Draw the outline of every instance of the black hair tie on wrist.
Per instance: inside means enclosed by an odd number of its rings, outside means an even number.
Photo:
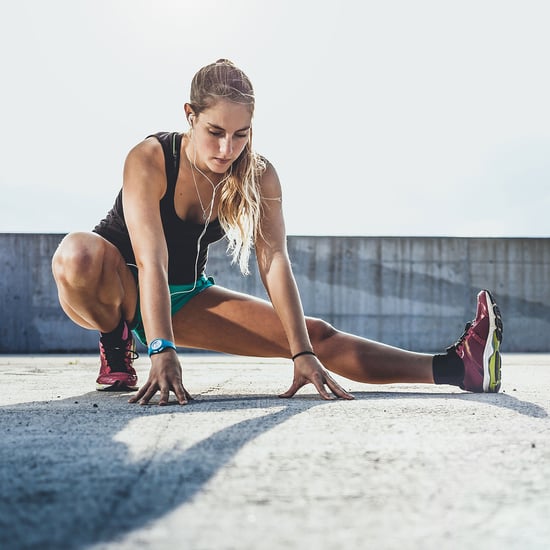
[[[292,361],[293,361],[300,356],[305,355],[311,355],[316,356],[316,355],[313,351],[307,350],[300,352],[292,356]]]

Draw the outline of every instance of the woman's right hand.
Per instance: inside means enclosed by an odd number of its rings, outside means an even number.
[[[192,398],[183,385],[182,378],[182,369],[176,351],[172,350],[168,350],[151,356],[151,368],[147,382],[142,386],[136,395],[129,399],[130,404],[138,402],[142,405],[149,404],[150,399],[159,391],[160,397],[158,404],[162,406],[168,404],[170,391],[173,391],[180,405],[186,405]]]

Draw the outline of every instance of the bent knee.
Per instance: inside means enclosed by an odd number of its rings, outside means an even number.
[[[307,318],[307,326],[309,335],[312,342],[320,342],[329,338],[337,332],[335,328],[329,323],[322,319],[316,318]]]
[[[52,271],[55,279],[58,285],[83,286],[101,273],[105,252],[105,248],[102,242],[102,238],[89,233],[71,233],[62,240],[52,258]]]

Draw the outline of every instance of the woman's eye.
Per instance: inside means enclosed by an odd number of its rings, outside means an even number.
[[[215,137],[222,137],[224,136],[224,132],[219,131],[209,130],[209,134]],[[239,139],[244,139],[248,138],[249,133],[247,132],[245,133],[239,133],[235,134],[235,137]]]

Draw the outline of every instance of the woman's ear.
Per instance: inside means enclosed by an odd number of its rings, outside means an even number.
[[[186,103],[184,106],[185,115],[191,127],[193,126],[193,121],[195,117],[195,114],[190,104]]]

